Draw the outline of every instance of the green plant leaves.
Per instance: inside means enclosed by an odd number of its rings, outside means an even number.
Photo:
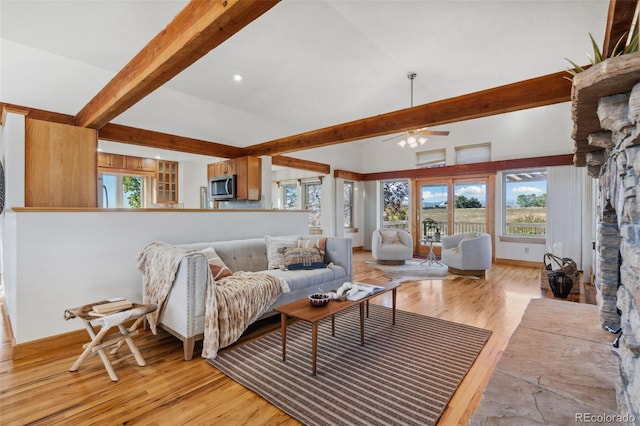
[[[599,63],[603,61],[602,52],[601,52],[599,47],[593,37],[591,33],[589,33],[589,36],[592,43],[593,50],[594,56],[591,62],[594,64]]]
[[[591,33],[588,34],[592,45],[593,53],[593,59],[587,55],[592,65],[602,62],[606,59],[618,56],[624,54],[634,53],[634,52],[638,51],[639,45],[639,34],[637,31],[631,40],[630,40],[628,45],[621,51],[619,51],[621,45],[626,35],[626,33],[622,35],[616,43],[608,58],[604,57],[597,43]],[[574,67],[566,69],[566,72],[572,76],[570,77],[563,77],[571,81],[573,77],[578,73],[585,71],[583,67],[565,57],[566,62],[567,61]]]

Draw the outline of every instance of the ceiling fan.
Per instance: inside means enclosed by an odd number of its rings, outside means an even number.
[[[426,127],[424,128],[409,130],[405,131],[402,139],[398,143],[399,146],[404,147],[408,146],[412,148],[422,145],[427,141],[427,136],[445,136],[449,135],[449,131],[432,131]],[[411,107],[413,107],[413,81],[418,74],[411,72],[407,74],[407,78],[411,81]],[[397,138],[399,136],[395,136],[381,141],[384,142]]]

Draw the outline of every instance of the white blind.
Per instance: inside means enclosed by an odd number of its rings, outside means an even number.
[[[418,152],[416,154],[416,167],[440,167],[446,165],[446,149],[440,149],[438,150],[434,150]]]
[[[465,146],[455,147],[455,164],[466,164],[471,163],[486,162],[491,161],[491,143],[483,143],[485,144],[480,144]]]

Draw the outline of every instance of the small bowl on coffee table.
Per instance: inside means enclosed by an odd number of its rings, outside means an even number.
[[[316,307],[320,307],[325,306],[329,303],[330,299],[328,295],[323,293],[314,293],[309,296],[309,302],[312,306]]]

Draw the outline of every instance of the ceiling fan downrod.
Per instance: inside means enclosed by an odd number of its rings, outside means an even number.
[[[410,80],[411,84],[410,82],[411,97],[410,95],[411,103],[411,107],[413,107],[413,81],[417,75],[415,72],[409,72],[406,77]]]

